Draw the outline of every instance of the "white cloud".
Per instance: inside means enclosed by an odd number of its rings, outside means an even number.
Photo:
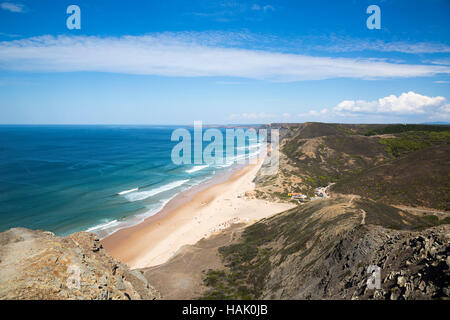
[[[4,2],[0,3],[0,8],[3,8],[1,9],[6,10],[12,12],[21,13],[19,12],[24,12],[25,6],[21,4],[14,3],[8,2]]]
[[[445,97],[439,96],[431,97],[423,95],[411,91],[398,96],[394,95],[387,96],[373,101],[359,100],[345,100],[337,104],[333,109],[312,110],[302,113],[296,115],[303,119],[319,121],[329,120],[336,122],[358,122],[365,123],[388,122],[400,122],[408,119],[411,121],[442,120],[450,119],[450,104]]]
[[[448,113],[446,114],[450,115],[450,103],[448,103],[439,108],[439,112],[444,113]]]
[[[369,40],[349,38],[331,37],[322,37],[324,41],[328,45],[313,45],[312,48],[316,50],[334,52],[358,52],[367,51],[390,52],[399,52],[412,54],[433,53],[450,53],[450,46],[444,43],[432,42],[417,42],[413,43],[401,41],[394,41],[388,42],[381,40]]]
[[[270,11],[275,11],[275,8],[271,5],[266,5],[262,6],[258,4],[253,4],[251,8],[251,10],[258,11],[262,10],[263,11],[265,12]]]
[[[436,81],[432,81],[435,83],[439,84],[443,84],[450,83],[450,81],[440,80]]]
[[[450,65],[450,58],[443,58],[441,59],[429,60],[425,62],[429,62],[434,64],[443,65]]]
[[[318,110],[320,111],[312,110],[307,113],[309,114],[307,115],[316,116],[322,116],[327,114],[328,113],[328,109],[324,108],[326,109]]]
[[[230,48],[208,43],[208,38],[197,41],[195,34],[160,34],[140,36],[106,37],[108,38],[80,36],[43,36],[18,40],[0,42],[0,69],[6,70],[40,72],[75,72],[79,71],[189,77],[236,77],[275,81],[317,80],[335,78],[354,78],[365,79],[398,78],[432,76],[438,74],[450,74],[450,66],[402,64],[370,59],[319,57],[296,54],[279,53],[271,51]]]
[[[403,93],[399,96],[392,95],[372,101],[358,100],[344,100],[332,109],[336,112],[365,113],[371,113],[402,114],[406,115],[417,114],[424,114],[444,105],[447,100],[443,97],[439,96],[433,97],[424,96],[411,91],[407,93]]]
[[[450,103],[446,103],[440,107],[435,111],[431,113],[428,117],[428,119],[433,120],[437,120],[441,121],[446,120],[450,120]]]
[[[377,123],[402,122],[408,120],[415,122],[430,120],[446,120],[450,119],[450,104],[446,98],[440,96],[430,97],[409,91],[398,96],[393,95],[387,96],[374,101],[358,100],[344,100],[335,107],[330,109],[326,108],[308,111],[292,115],[290,113],[268,114],[264,112],[256,113],[251,113],[233,114],[229,118],[233,120],[240,120],[244,122],[247,120],[253,120],[261,122],[293,122],[316,121],[327,121],[349,123]]]
[[[2,36],[10,38],[16,38],[21,36],[19,34],[15,34],[0,32],[0,36]]]

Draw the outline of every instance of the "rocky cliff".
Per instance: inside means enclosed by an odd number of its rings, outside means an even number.
[[[159,293],[151,286],[139,271],[132,271],[125,265],[120,263],[111,257],[103,248],[98,238],[93,234],[85,232],[79,232],[66,237],[59,237],[50,232],[29,230],[24,228],[14,228],[0,234],[0,299],[124,299],[155,299],[159,297]]]

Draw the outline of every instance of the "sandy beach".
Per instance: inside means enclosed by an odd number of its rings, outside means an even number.
[[[162,264],[170,258],[183,246],[193,244],[202,239],[218,232],[228,227],[233,223],[250,223],[286,210],[294,206],[292,204],[280,203],[274,203],[263,200],[249,198],[245,196],[246,192],[254,190],[254,185],[253,181],[264,160],[260,159],[257,164],[250,164],[234,173],[227,179],[197,192],[191,191],[168,204],[158,213],[138,225],[120,230],[102,240],[103,246],[112,256],[134,268],[142,268]]]

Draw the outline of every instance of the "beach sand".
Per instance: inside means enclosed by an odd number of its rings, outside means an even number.
[[[169,203],[158,213],[138,225],[120,230],[102,240],[102,244],[111,255],[132,268],[142,268],[162,264],[171,258],[182,246],[194,244],[200,240],[228,227],[233,223],[250,223],[286,210],[292,208],[292,204],[270,202],[258,199],[250,199],[245,197],[245,193],[254,189],[253,181],[264,160],[260,159],[257,164],[250,164],[234,173],[226,180],[208,187],[195,193],[188,193]]]

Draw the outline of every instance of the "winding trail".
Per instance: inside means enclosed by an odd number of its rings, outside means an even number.
[[[359,210],[361,210],[362,218],[361,225],[365,225],[365,222],[366,214],[365,210],[361,209]]]
[[[351,205],[355,197],[353,194],[349,202]]]
[[[445,215],[450,215],[450,212],[442,211],[431,209],[421,209],[405,206],[393,206],[402,210],[408,211],[412,211],[424,213],[440,214]]]

